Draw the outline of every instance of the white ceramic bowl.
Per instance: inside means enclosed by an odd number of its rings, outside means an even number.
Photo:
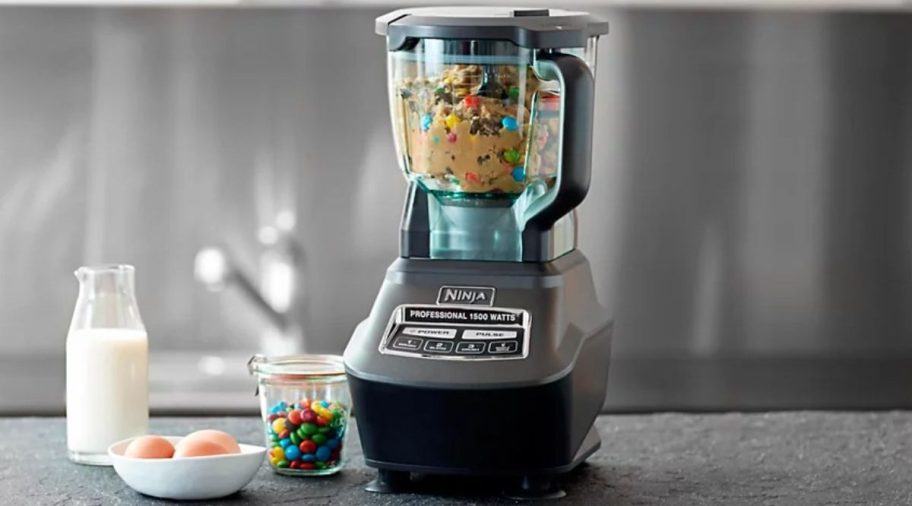
[[[134,438],[130,438],[113,444],[108,449],[115,471],[131,488],[143,494],[160,498],[183,500],[213,499],[235,493],[251,481],[262,463],[266,449],[261,446],[240,444],[241,453],[201,457],[158,459],[143,459],[123,456],[125,449]],[[165,436],[175,446],[182,437]]]

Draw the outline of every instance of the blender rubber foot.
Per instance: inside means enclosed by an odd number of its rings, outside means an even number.
[[[563,498],[566,494],[557,484],[552,477],[546,476],[523,476],[503,490],[503,495],[507,498],[517,500],[541,500],[558,499]]]
[[[399,493],[406,489],[410,481],[410,473],[402,471],[396,471],[379,469],[377,477],[366,485],[365,490],[369,492],[381,494]]]

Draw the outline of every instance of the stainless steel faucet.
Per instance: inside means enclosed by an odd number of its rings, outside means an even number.
[[[290,235],[271,229],[258,233],[259,242],[264,248],[259,258],[259,284],[253,281],[254,277],[243,270],[234,259],[226,246],[210,246],[200,249],[195,256],[194,267],[194,277],[210,291],[220,292],[230,285],[240,290],[245,296],[271,323],[273,328],[266,331],[261,337],[261,350],[268,353],[291,353],[304,350],[304,324],[300,310],[301,292],[298,281],[303,254],[302,246]]]

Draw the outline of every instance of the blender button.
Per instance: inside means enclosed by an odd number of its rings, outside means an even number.
[[[436,353],[450,353],[453,348],[453,342],[442,341],[428,340],[424,345],[423,350],[427,352]]]
[[[393,343],[392,347],[396,349],[413,351],[420,350],[422,345],[423,339],[412,337],[405,337],[399,336]]]
[[[458,342],[456,349],[456,354],[480,354],[484,352],[486,347],[484,343],[468,342]]]
[[[496,341],[489,343],[488,352],[491,354],[502,354],[515,353],[518,349],[518,341]]]
[[[476,339],[480,340],[493,339],[505,339],[516,338],[518,334],[517,331],[491,330],[465,330],[463,333],[463,339]]]
[[[434,338],[451,339],[455,338],[457,330],[455,329],[420,327],[405,327],[401,333],[405,335],[415,336],[429,338]]]

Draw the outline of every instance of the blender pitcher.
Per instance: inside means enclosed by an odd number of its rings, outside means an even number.
[[[425,257],[436,259],[515,261],[540,261],[559,256],[574,247],[573,213],[567,213],[581,202],[589,183],[594,68],[597,34],[593,32],[582,47],[532,49],[498,38],[472,40],[436,38],[389,38],[389,86],[392,121],[400,165],[411,182],[425,191],[410,190],[410,200],[431,195],[427,202],[427,223],[430,233]],[[491,19],[493,9],[450,8],[454,16],[471,16],[476,10]],[[517,11],[502,8],[504,17]],[[548,236],[543,242],[540,232],[548,230]],[[380,17],[378,25],[390,21]]]

